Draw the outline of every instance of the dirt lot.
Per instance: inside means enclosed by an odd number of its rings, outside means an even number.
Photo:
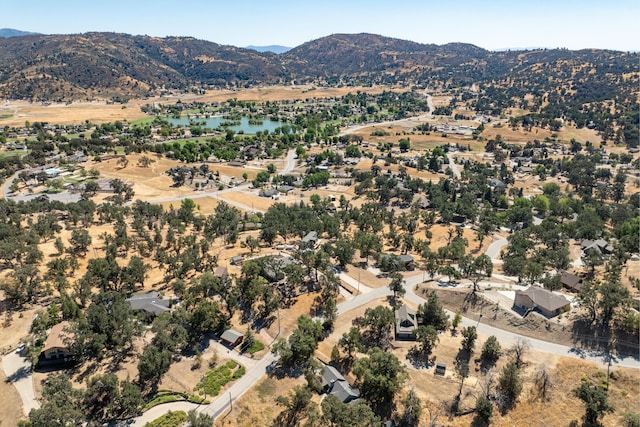
[[[238,202],[250,208],[260,211],[267,211],[271,205],[273,205],[277,201],[270,198],[262,197],[253,194],[249,194],[244,192],[232,192],[221,195],[221,198]]]
[[[22,408],[22,401],[17,391],[14,386],[6,382],[6,377],[3,370],[0,368],[0,399],[3,408],[0,417],[0,427],[15,427],[20,419],[24,419],[24,414]]]
[[[525,336],[570,346],[574,344],[571,338],[571,332],[564,326],[553,320],[546,319],[535,312],[523,319],[510,310],[501,309],[493,302],[486,299],[480,294],[475,301],[470,290],[444,290],[434,285],[425,284],[418,287],[416,293],[426,296],[428,292],[435,291],[445,307],[454,312],[459,312],[464,316],[477,321],[482,312],[484,321],[489,322],[494,327],[518,333]]]

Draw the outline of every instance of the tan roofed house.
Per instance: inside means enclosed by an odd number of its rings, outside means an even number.
[[[67,343],[72,337],[72,333],[67,332],[71,324],[67,321],[60,322],[52,327],[41,350],[41,356],[44,360],[51,361],[58,361],[63,362],[71,360],[74,357]]]
[[[570,309],[570,302],[564,296],[558,295],[539,286],[531,286],[523,291],[517,290],[515,293],[514,306],[526,310],[536,310],[548,317],[553,317],[561,313]]]

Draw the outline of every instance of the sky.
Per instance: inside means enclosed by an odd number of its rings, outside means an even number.
[[[445,44],[451,42],[470,43],[489,50],[544,47],[573,49],[594,48],[634,51],[640,50],[640,0],[484,0],[437,1],[429,0],[326,0],[313,2],[305,0],[225,0],[80,0],[0,0],[0,27],[49,34],[72,34],[93,31],[107,31],[155,36],[190,36],[218,43],[243,47],[250,45],[280,45],[294,47],[311,40],[337,33],[371,33],[423,43]]]

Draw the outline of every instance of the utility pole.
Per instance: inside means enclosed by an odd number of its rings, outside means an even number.
[[[233,408],[232,399],[231,392],[229,392],[230,409],[230,413],[232,412]]]

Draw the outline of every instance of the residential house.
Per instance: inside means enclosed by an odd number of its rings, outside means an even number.
[[[410,309],[407,305],[402,305],[399,309],[395,310],[395,336],[397,340],[415,340],[415,330],[418,325],[416,314],[416,312]]]
[[[259,195],[260,197],[271,198],[275,196],[279,195],[279,191],[275,189],[271,188],[273,189],[260,190],[259,193]]]
[[[71,324],[67,321],[64,321],[53,326],[50,331],[41,350],[41,353],[39,359],[39,364],[59,364],[73,361],[74,356],[69,346],[68,341],[72,338],[72,334],[68,330]]]
[[[220,338],[223,344],[233,348],[240,344],[244,338],[244,334],[241,333],[233,329],[228,329],[222,334]]]
[[[539,286],[531,286],[523,291],[518,290],[515,292],[514,307],[528,311],[535,310],[548,317],[554,317],[563,312],[570,310],[570,302],[564,296],[558,295]]]
[[[613,248],[607,241],[603,239],[599,239],[595,240],[586,239],[581,242],[581,248],[585,253],[589,251],[594,250],[598,251],[604,255],[609,255],[613,252]]]
[[[332,366],[325,366],[321,375],[321,385],[323,392],[335,396],[344,403],[348,403],[360,397],[360,393],[358,389],[353,388],[338,370]]]
[[[316,245],[318,241],[318,233],[315,231],[310,231],[301,241],[301,246],[304,248],[315,248]]]
[[[415,261],[412,255],[408,254],[401,254],[400,256],[400,260],[403,264],[405,269],[410,271],[414,269],[415,267]]]
[[[219,266],[214,269],[213,273],[214,277],[216,277],[222,280],[228,277],[228,270],[226,266]]]
[[[168,299],[162,299],[158,292],[153,291],[146,294],[133,295],[125,300],[130,303],[130,305],[132,310],[140,310],[150,317],[154,317],[157,315],[170,310],[171,301]]]

